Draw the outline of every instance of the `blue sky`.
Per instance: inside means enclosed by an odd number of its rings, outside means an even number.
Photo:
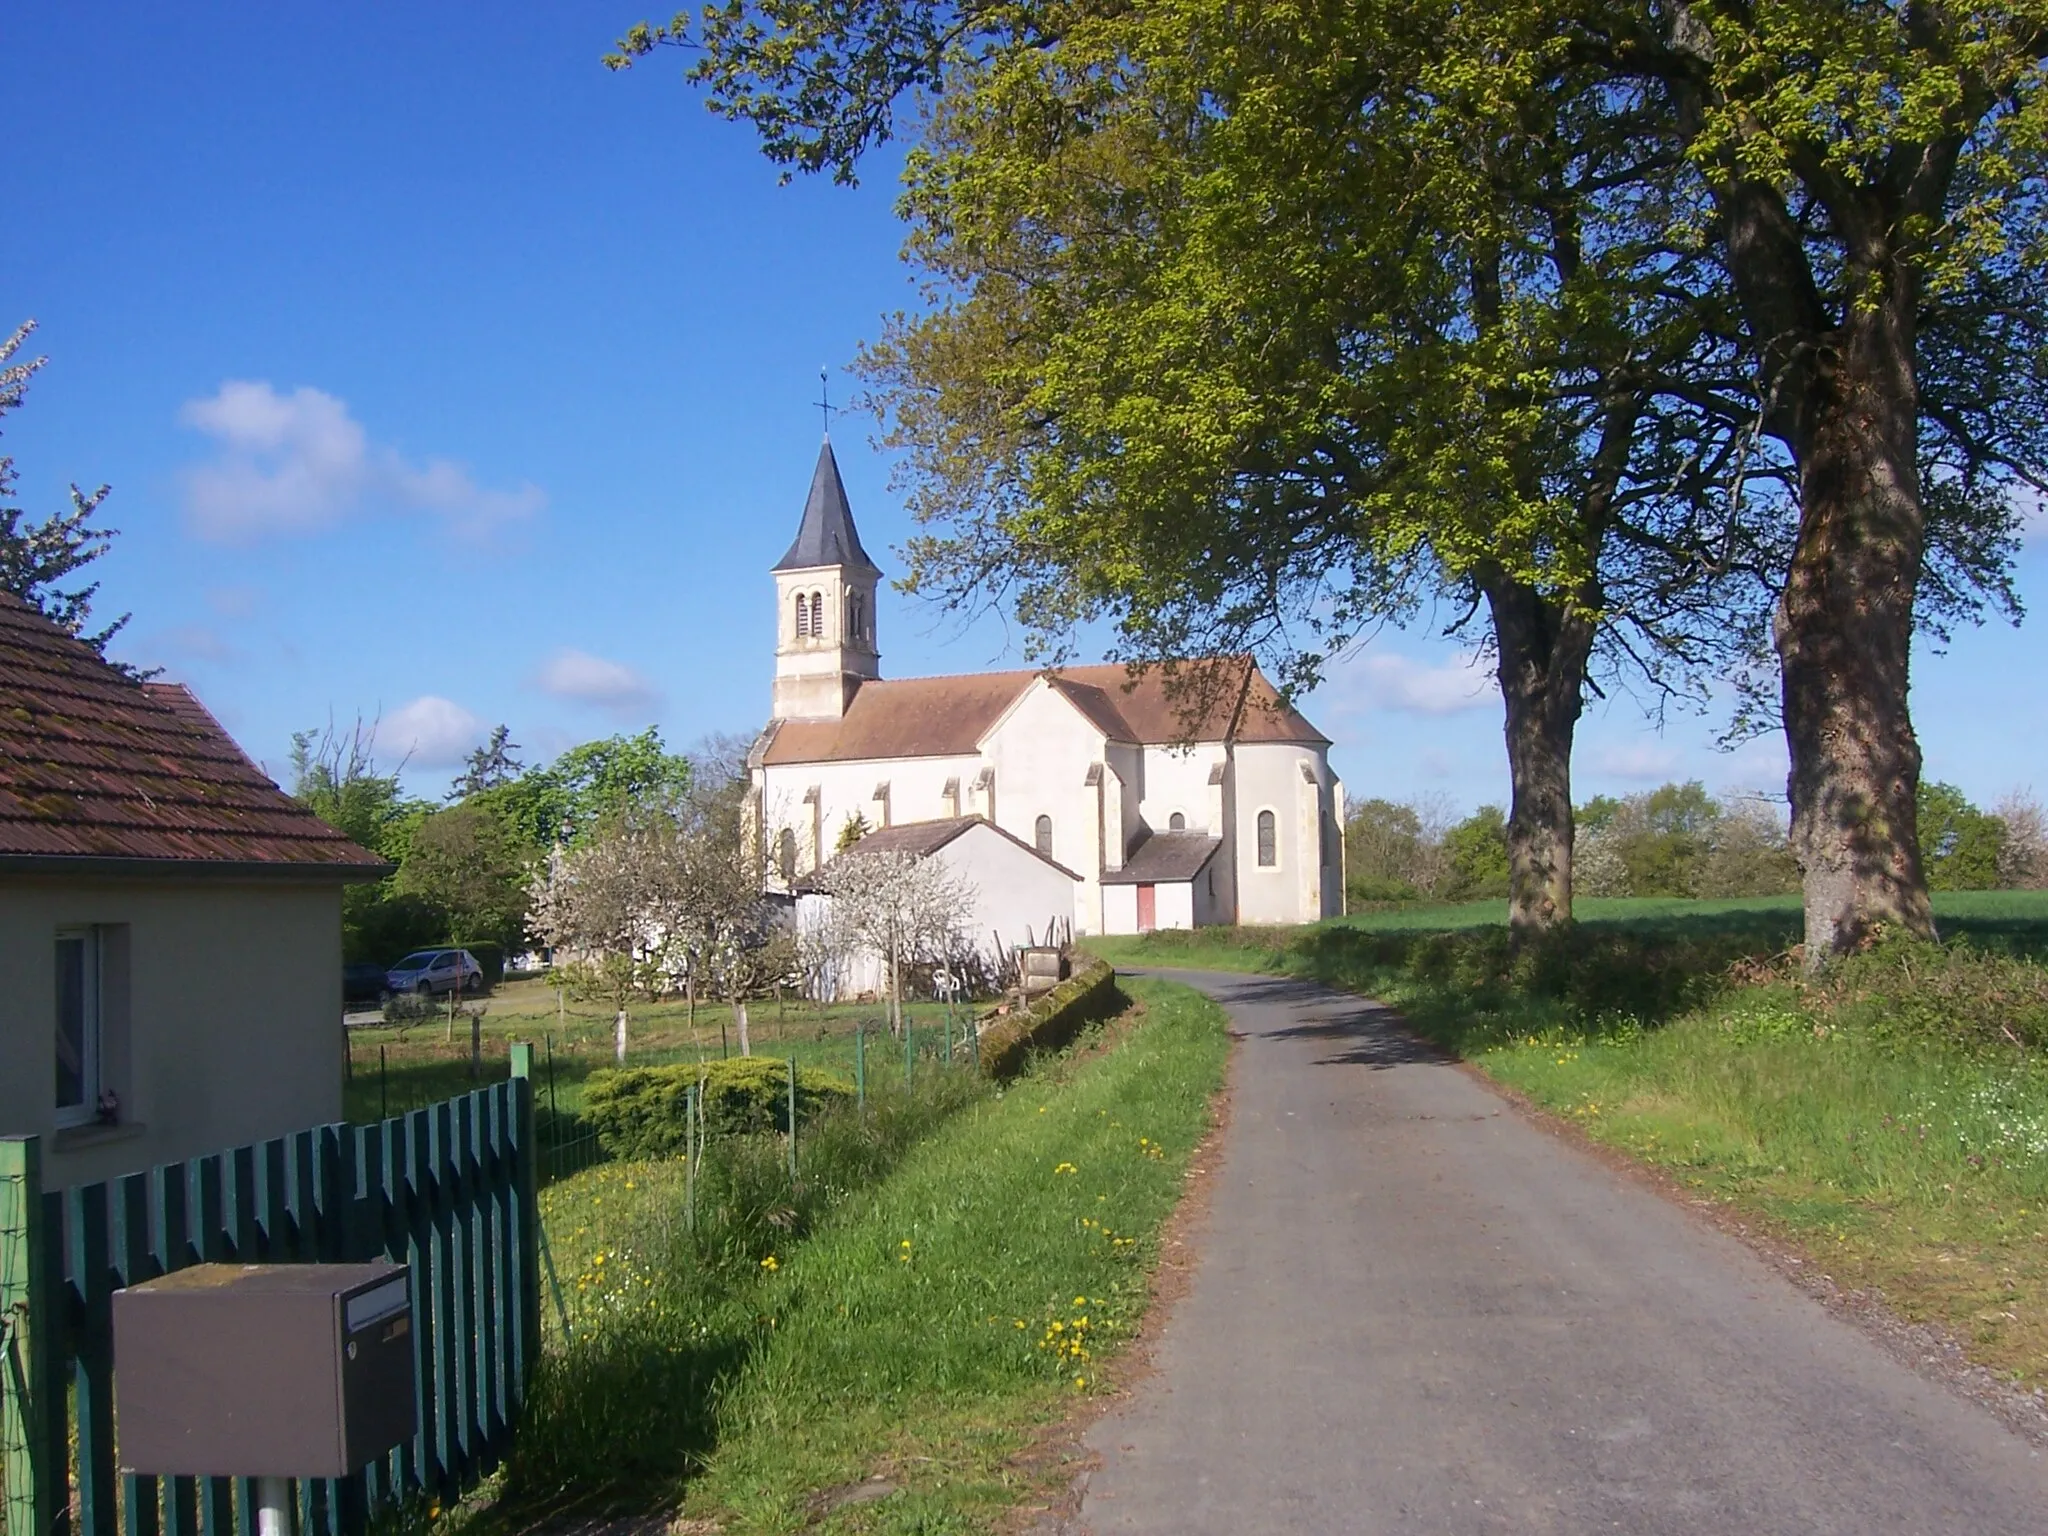
[[[11,136],[0,169],[10,239],[0,246],[0,326],[35,316],[50,364],[6,432],[32,512],[57,507],[69,480],[114,485],[105,513],[124,535],[102,566],[104,609],[136,614],[119,651],[191,685],[258,760],[281,772],[294,728],[381,715],[383,748],[428,792],[495,721],[541,758],[577,741],[657,722],[672,741],[756,728],[765,712],[774,620],[768,568],[792,534],[816,450],[818,367],[841,368],[886,313],[914,304],[883,164],[857,192],[814,182],[781,187],[747,131],[710,116],[671,56],[614,77],[597,60],[637,11],[628,4],[93,7],[13,0],[0,13]],[[1451,645],[1424,630],[1380,635],[1307,702],[1353,793],[1500,800],[1506,792],[1497,701]],[[2048,696],[2037,633],[1999,624],[1917,662],[1915,708],[1929,770],[1989,802],[2013,787],[2048,786],[2032,748]],[[1781,788],[1780,744],[1714,751],[1715,718],[1674,718],[1660,735],[1621,694],[1588,707],[1575,772],[1582,795],[1696,776],[1717,787]],[[1017,663],[1001,623],[959,624],[887,593],[879,616],[886,672],[901,676]],[[909,534],[865,422],[841,419],[834,440],[866,544],[879,555]],[[2023,592],[2048,591],[2048,551],[2033,544],[2022,561]]]

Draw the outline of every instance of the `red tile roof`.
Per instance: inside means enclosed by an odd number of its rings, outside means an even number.
[[[1153,746],[1212,741],[1326,743],[1327,739],[1288,704],[1249,658],[1224,658],[1184,665],[1171,678],[1158,667],[1139,672],[1117,663],[1063,668],[1044,673],[1026,670],[862,683],[842,720],[787,720],[778,727],[761,760],[768,765],[973,754],[984,734],[1033,682],[1044,675],[1107,739]]]
[[[374,879],[388,867],[278,789],[181,684],[135,684],[14,596],[0,591],[0,868],[29,869],[104,868],[269,873],[317,878]]]

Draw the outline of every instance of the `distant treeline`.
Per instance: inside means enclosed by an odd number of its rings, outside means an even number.
[[[351,731],[305,731],[294,738],[292,793],[332,825],[397,867],[389,879],[348,889],[343,899],[344,958],[390,964],[410,949],[444,943],[498,947],[509,956],[527,946],[531,883],[556,845],[574,846],[609,818],[690,793],[722,790],[742,779],[745,741],[710,737],[689,755],[669,752],[655,729],[576,746],[546,765],[524,765],[502,726],[477,750],[441,801],[405,794],[397,769],[384,768],[375,757],[375,727],[358,721]]]
[[[1800,888],[1780,802],[1760,795],[1711,795],[1696,780],[1622,798],[1598,796],[1576,808],[1575,893],[1587,896],[1727,897],[1789,893]],[[1351,903],[1474,900],[1507,896],[1506,815],[1492,804],[1456,819],[1442,798],[1403,803],[1374,799],[1348,802],[1346,813],[1347,889]],[[1986,812],[1952,785],[1923,781],[1918,792],[1922,855],[1931,888],[1940,890],[2048,887],[2048,820],[2032,796],[2017,792]]]

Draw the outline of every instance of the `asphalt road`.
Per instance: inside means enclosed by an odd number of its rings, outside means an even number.
[[[1980,1410],[1912,1373],[1726,1236],[1530,1123],[1468,1075],[1419,1051],[1372,1004],[1303,984],[1255,977],[1165,971],[1218,997],[1242,1034],[1232,1117],[1190,1288],[1171,1313],[1156,1349],[1156,1373],[1088,1435],[1103,1460],[1086,1489],[1079,1522],[1096,1533],[1551,1532],[2019,1536],[2048,1534],[2048,1458]]]

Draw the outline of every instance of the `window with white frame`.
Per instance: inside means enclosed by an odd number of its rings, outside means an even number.
[[[1034,841],[1037,852],[1049,859],[1052,855],[1053,843],[1053,823],[1048,815],[1041,815],[1036,818],[1034,830]]]
[[[1269,809],[1259,811],[1256,822],[1257,861],[1258,867],[1269,868],[1277,866],[1277,827],[1275,813]]]
[[[101,1099],[102,1011],[102,941],[98,929],[85,927],[59,929],[55,943],[56,981],[54,1106],[58,1125],[90,1124],[98,1117]]]

